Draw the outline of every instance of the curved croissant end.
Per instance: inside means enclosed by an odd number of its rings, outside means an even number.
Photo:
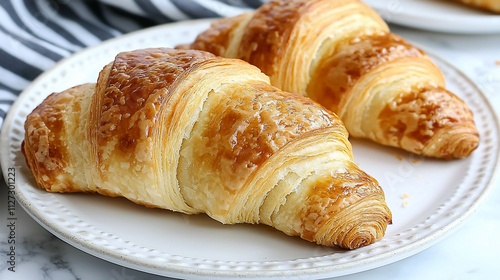
[[[391,33],[385,22],[370,8],[357,0],[294,0],[290,1],[272,0],[254,12],[214,22],[210,29],[200,34],[192,44],[182,47],[209,51],[217,55],[243,59],[257,66],[270,77],[272,84],[286,91],[300,93],[311,98],[339,115],[344,122],[351,136],[370,139],[384,145],[395,146],[415,153],[438,158],[460,158],[468,156],[479,144],[479,135],[474,123],[473,114],[464,102],[446,89],[443,74],[424,52],[406,42],[398,36]]]
[[[260,223],[269,225],[287,234],[325,245],[353,249],[370,244],[382,238],[392,218],[382,190],[377,181],[362,171],[354,164],[347,132],[339,118],[316,103],[302,96],[284,92],[270,85],[269,80],[258,68],[240,60],[219,58],[205,52],[172,50],[160,48],[121,53],[100,72],[97,84],[85,84],[51,95],[28,116],[25,125],[26,132],[22,150],[39,187],[52,192],[95,192],[112,196],[122,196],[139,204],[192,214],[205,213],[222,223]]]

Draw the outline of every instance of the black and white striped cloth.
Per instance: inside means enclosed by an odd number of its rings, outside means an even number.
[[[20,93],[31,81],[58,61],[76,51],[86,47],[98,44],[102,41],[133,31],[159,24],[196,18],[209,18],[231,16],[260,6],[265,0],[0,0],[0,128],[7,112]]]

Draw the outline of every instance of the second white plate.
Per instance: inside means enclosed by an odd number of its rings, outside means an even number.
[[[431,31],[466,34],[477,34],[500,33],[500,15],[497,15],[463,5],[452,1],[440,0],[362,0],[376,10],[387,22]]]

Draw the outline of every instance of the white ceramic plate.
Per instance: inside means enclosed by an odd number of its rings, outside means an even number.
[[[451,33],[474,34],[500,33],[500,15],[496,15],[482,10],[472,8],[453,1],[445,0],[362,0],[376,10],[387,22],[426,30]]]
[[[347,251],[315,245],[297,238],[289,237],[266,226],[252,225],[223,226],[204,215],[189,216],[164,210],[150,209],[132,203],[124,199],[87,194],[52,194],[37,189],[19,148],[24,134],[23,124],[27,114],[51,92],[63,90],[79,83],[95,81],[99,70],[120,51],[147,47],[172,46],[192,40],[197,33],[209,25],[208,21],[194,21],[162,26],[127,35],[77,53],[61,62],[38,78],[21,95],[10,111],[3,127],[1,141],[2,166],[7,179],[8,168],[15,168],[17,200],[29,214],[43,226],[61,239],[86,252],[117,264],[160,275],[192,279],[249,277],[254,278],[321,278],[355,273],[397,261],[425,249],[446,236],[472,214],[486,195],[499,155],[499,129],[493,111],[481,92],[473,83],[450,65],[436,58],[446,75],[450,88],[468,102],[474,112],[481,135],[481,145],[468,159],[447,161],[420,158],[395,149],[387,148],[365,141],[353,141],[355,160],[363,169],[377,178],[385,190],[388,203],[393,212],[393,224],[389,226],[384,239],[374,244],[354,251]]]

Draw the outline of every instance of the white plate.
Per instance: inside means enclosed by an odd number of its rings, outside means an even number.
[[[470,34],[500,33],[500,15],[497,15],[447,0],[362,0],[376,10],[387,22],[426,30],[442,32]]]
[[[319,246],[297,238],[289,237],[266,226],[244,225],[224,226],[203,215],[189,216],[162,210],[145,208],[122,199],[88,194],[53,194],[37,189],[19,148],[24,134],[23,124],[27,114],[51,92],[59,91],[80,83],[95,81],[99,70],[120,51],[147,47],[172,46],[192,40],[197,33],[209,25],[208,21],[196,21],[161,26],[124,36],[85,50],[64,60],[38,78],[21,95],[10,111],[3,127],[1,141],[2,167],[6,177],[10,167],[16,170],[16,192],[18,201],[33,218],[58,237],[81,250],[117,264],[160,275],[193,279],[229,277],[278,278],[294,279],[304,277],[320,278],[355,273],[397,261],[425,249],[446,236],[474,212],[490,188],[490,181],[499,157],[499,129],[493,111],[481,92],[472,82],[448,64],[436,58],[446,75],[450,88],[468,102],[474,112],[481,135],[481,145],[468,159],[447,161],[420,158],[403,152],[364,141],[353,141],[355,160],[363,169],[378,178],[386,193],[388,203],[393,212],[393,224],[389,226],[384,239],[374,244],[351,252]]]

